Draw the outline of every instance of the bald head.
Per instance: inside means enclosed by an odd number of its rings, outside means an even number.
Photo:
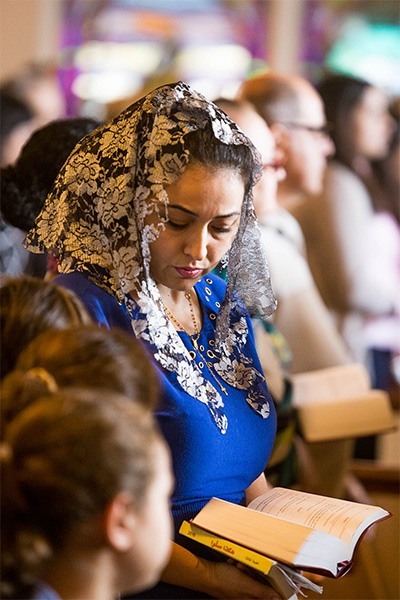
[[[275,137],[278,146],[286,156],[286,168],[287,176],[278,189],[280,201],[288,206],[304,195],[321,193],[327,157],[333,153],[333,141],[323,132],[326,122],[323,101],[315,87],[303,77],[281,73],[269,72],[254,77],[244,82],[239,90],[238,97],[251,103],[269,126]]]
[[[273,72],[268,72],[254,77],[244,82],[239,90],[238,97],[244,100],[251,102],[269,125],[278,122],[292,121],[301,116],[303,105],[311,101],[322,106],[322,102],[318,93],[314,87],[304,78],[297,76]]]

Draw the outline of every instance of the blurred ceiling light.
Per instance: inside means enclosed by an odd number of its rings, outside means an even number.
[[[117,69],[120,71],[124,70],[145,76],[157,69],[161,62],[163,54],[163,50],[161,44],[150,42],[120,43],[115,42],[89,41],[84,44],[76,51],[74,59],[75,66],[82,71],[104,71]]]
[[[218,45],[204,45],[188,46],[181,49],[177,55],[175,64],[177,69],[184,76],[189,75],[193,77],[204,75],[213,77],[220,76],[226,79],[230,79],[238,77],[243,77],[248,71],[251,61],[251,55],[249,51],[242,46],[234,44],[222,44]]]
[[[242,78],[233,80],[219,81],[221,80],[206,78],[189,78],[187,81],[193,88],[204,95],[208,99],[212,100],[218,97],[234,98],[243,80]]]
[[[72,92],[79,98],[83,100],[89,100],[101,103],[106,103],[111,102],[133,95],[141,86],[143,82],[143,78],[132,73],[128,77],[126,72],[101,72],[99,73],[82,73],[76,77],[72,85]]]

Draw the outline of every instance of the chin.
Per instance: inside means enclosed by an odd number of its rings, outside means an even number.
[[[305,186],[304,193],[306,195],[312,196],[316,196],[320,195],[323,191],[323,186],[322,182],[313,182],[315,183],[311,183],[307,186]]]

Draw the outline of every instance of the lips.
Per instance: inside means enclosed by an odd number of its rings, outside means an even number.
[[[198,268],[182,267],[175,267],[175,268],[178,273],[182,278],[186,278],[193,279],[197,277],[201,274],[203,270]]]

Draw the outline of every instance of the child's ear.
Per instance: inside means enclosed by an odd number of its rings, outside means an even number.
[[[107,541],[116,551],[123,552],[129,550],[132,546],[135,535],[135,531],[137,519],[132,495],[127,492],[119,492],[110,502],[105,510],[103,520],[103,532]]]

